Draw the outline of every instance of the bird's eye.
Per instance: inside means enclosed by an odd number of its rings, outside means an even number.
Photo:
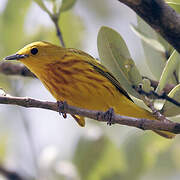
[[[38,49],[37,48],[33,48],[32,50],[31,48],[31,53],[34,55],[38,53]]]

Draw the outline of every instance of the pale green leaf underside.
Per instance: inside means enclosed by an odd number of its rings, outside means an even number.
[[[51,15],[50,11],[49,11],[42,0],[34,0],[39,6],[39,7],[50,15]]]
[[[175,105],[170,102],[166,101],[163,107],[162,111],[164,115],[168,117],[175,116],[180,114],[180,107],[179,107]],[[180,102],[180,84],[178,85],[172,89],[170,93],[169,92],[168,96],[174,99],[179,102]]]
[[[180,12],[180,1],[178,0],[168,0],[166,1],[168,5],[175,9],[179,14]]]
[[[139,30],[138,28],[133,25],[131,25],[131,28],[134,33],[142,40],[156,50],[162,53],[165,53],[165,49],[163,45],[157,40],[152,38],[146,37],[144,33]]]
[[[129,50],[128,49],[124,41],[120,35],[119,33],[108,27],[101,27],[100,31],[99,31],[97,40],[98,48],[99,55],[102,63],[104,65],[109,69],[120,83],[123,88],[129,93],[134,96],[138,98],[140,98],[139,94],[132,88],[132,85],[138,85],[142,80],[141,76],[134,63],[130,56]]]
[[[180,56],[178,52],[176,51],[174,51],[168,60],[162,73],[158,86],[156,90],[157,93],[160,93],[165,86],[168,81],[168,78],[173,75],[173,72],[175,72],[180,62]]]
[[[72,8],[76,2],[76,0],[62,0],[62,4],[60,10],[60,12],[65,11],[66,11]]]
[[[147,64],[150,70],[156,79],[159,80],[160,77],[166,62],[165,53],[162,53],[162,51],[159,51],[154,48],[156,47],[153,47],[147,43],[143,40],[142,39],[142,43],[144,50],[144,52],[146,59]],[[146,23],[139,17],[137,17],[138,21],[138,25],[137,29],[142,33],[143,33],[144,36],[149,39],[153,39],[158,41],[159,39],[157,33]]]

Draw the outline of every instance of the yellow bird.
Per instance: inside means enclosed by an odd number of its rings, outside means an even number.
[[[91,110],[98,110],[105,111],[110,108],[113,108],[116,113],[121,115],[139,118],[146,118],[152,120],[156,120],[151,113],[146,110],[139,107],[134,103],[127,93],[121,86],[120,84],[112,74],[94,58],[88,54],[80,50],[73,49],[60,47],[47,42],[38,41],[40,42],[34,42],[26,46],[20,50],[14,55],[9,56],[4,59],[9,60],[17,60],[21,62],[35,74],[41,81],[54,97],[58,101],[66,101],[70,105]],[[157,131],[155,132],[167,138],[173,138],[175,135],[171,133],[164,131]],[[78,122],[81,126],[85,125],[84,117],[73,116]]]

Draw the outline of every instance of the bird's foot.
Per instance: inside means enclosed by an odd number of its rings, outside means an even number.
[[[66,109],[68,105],[66,101],[57,101],[58,109],[59,114],[63,116],[65,118],[67,118],[67,113],[66,115],[65,109]]]
[[[114,114],[114,109],[113,108],[109,108],[104,114],[103,112],[103,118],[107,121],[107,125],[112,126],[110,125],[114,124],[113,120]]]

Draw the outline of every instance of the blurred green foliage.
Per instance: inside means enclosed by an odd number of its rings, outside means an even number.
[[[76,0],[62,0],[62,4],[60,8],[60,12],[65,11],[66,11],[72,8],[76,2]]]
[[[180,4],[179,0],[166,0],[166,1],[168,4],[169,5],[179,13],[180,13]]]
[[[0,33],[4,35],[0,36],[0,47],[1,45],[0,58],[1,58],[8,54],[12,53],[12,50],[16,50],[19,46],[22,46],[23,41],[26,37],[26,35],[24,33],[24,24],[25,18],[28,12],[29,6],[30,8],[31,1],[24,1],[19,0],[15,1],[7,1],[7,2],[6,6],[3,12],[0,16]]]
[[[112,141],[107,135],[103,133],[95,138],[89,137],[88,133],[80,138],[75,151],[73,161],[78,170],[80,174],[81,179],[92,180],[121,180],[119,179],[128,180],[137,180],[142,179],[142,175],[150,173],[153,175],[149,177],[159,176],[158,179],[163,179],[165,174],[168,174],[168,172],[178,172],[179,162],[178,164],[178,159],[174,158],[175,154],[178,158],[178,151],[179,143],[178,139],[174,141],[167,140],[155,134],[151,133],[151,136],[147,133],[139,135],[132,134],[128,136],[124,142],[119,146]],[[95,133],[99,134],[96,127],[93,127],[96,129]],[[174,154],[174,150],[176,153]]]
[[[115,176],[119,178],[121,178],[122,174],[125,170],[127,168],[124,159],[124,155],[117,147],[108,137],[104,135],[105,136],[102,135],[96,139],[90,138],[88,138],[88,135],[83,137],[79,140],[76,151],[74,155],[74,162],[78,169],[80,173],[82,179],[92,180],[96,180],[100,179],[104,180]]]

